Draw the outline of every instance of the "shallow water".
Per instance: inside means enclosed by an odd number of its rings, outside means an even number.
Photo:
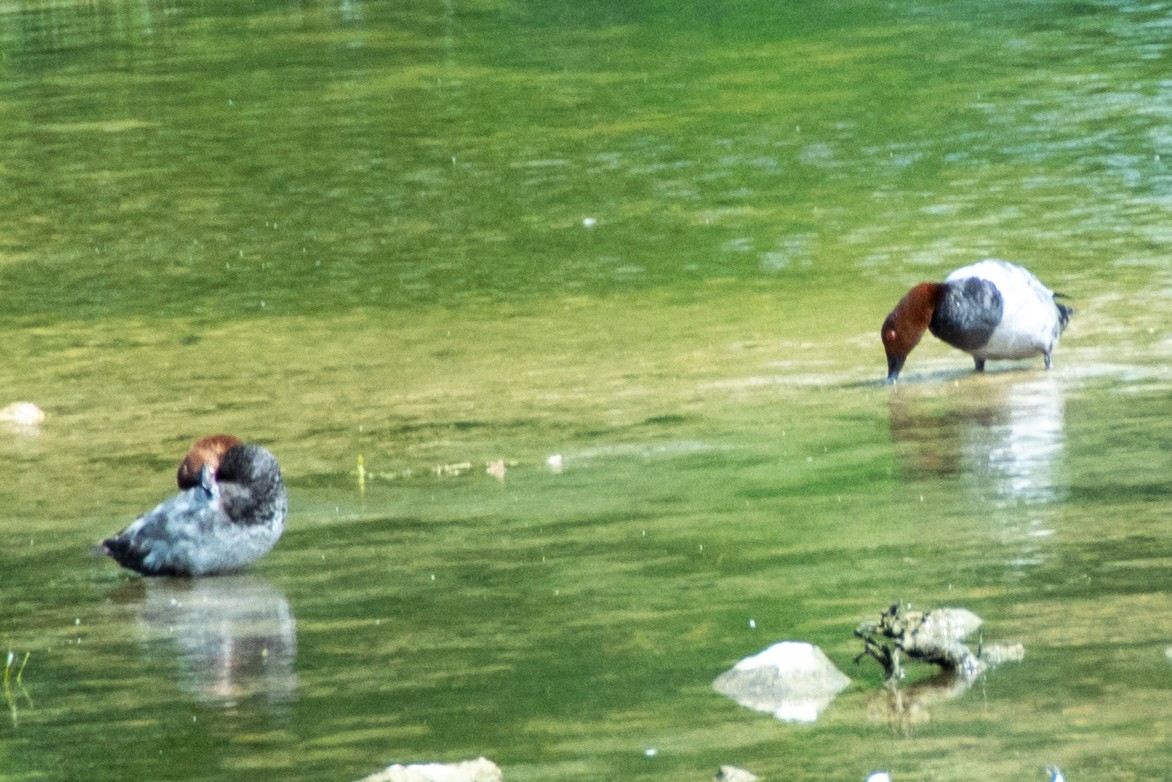
[[[448,3],[10,3],[0,7],[0,356],[0,403],[31,398],[49,413],[40,428],[0,428],[0,514],[8,549],[0,576],[0,650],[15,653],[0,724],[0,779],[354,779],[394,762],[492,757],[510,780],[705,779],[727,762],[769,779],[853,779],[885,767],[899,780],[1033,779],[1055,763],[1077,782],[1168,777],[1172,542],[1165,519],[1170,358],[1168,3],[798,3]],[[219,430],[262,442],[280,457],[290,489],[289,529],[275,550],[241,577],[144,582],[90,553],[90,546],[172,492],[174,469],[192,439]],[[994,364],[978,377],[965,356],[928,340],[911,355],[901,384],[887,388],[877,325],[908,286],[989,254],[1024,262],[1078,310],[1049,373],[1036,362]],[[851,629],[894,601],[967,607],[984,617],[986,642],[1022,642],[1025,660],[993,669],[963,696],[891,714]],[[814,641],[855,681],[812,725],[790,725],[736,706],[709,686],[733,662],[783,638]]]

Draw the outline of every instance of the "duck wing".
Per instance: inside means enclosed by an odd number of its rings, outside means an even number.
[[[218,489],[210,470],[205,466],[201,472],[199,483],[167,500],[140,516],[122,531],[102,543],[102,550],[121,565],[145,575],[192,575],[191,561],[201,541],[224,517]]]

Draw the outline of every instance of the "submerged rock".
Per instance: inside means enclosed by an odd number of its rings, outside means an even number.
[[[499,766],[483,757],[474,760],[448,764],[437,763],[408,765],[394,764],[382,771],[364,778],[358,782],[503,782],[503,775]]]
[[[786,641],[775,644],[755,655],[743,659],[713,682],[714,689],[750,709],[770,713],[779,720],[793,722],[814,722],[819,714],[850,681],[817,646],[804,642]]]

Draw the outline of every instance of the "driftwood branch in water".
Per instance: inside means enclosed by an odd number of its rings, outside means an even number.
[[[975,654],[962,640],[981,626],[981,619],[970,610],[958,608],[940,608],[929,611],[916,611],[897,602],[880,614],[879,622],[862,622],[853,633],[864,642],[864,650],[855,659],[856,664],[867,655],[882,664],[888,681],[903,679],[903,658],[935,664],[947,671],[974,677],[983,670],[979,647]]]

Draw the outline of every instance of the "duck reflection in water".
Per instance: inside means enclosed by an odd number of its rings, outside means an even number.
[[[155,579],[134,581],[124,586],[114,598],[134,608],[137,634],[150,654],[164,649],[177,655],[180,688],[209,706],[232,707],[247,701],[284,702],[296,699],[298,686],[295,670],[297,647],[295,619],[285,596],[269,582],[256,576],[240,575],[206,579]]]
[[[891,432],[911,477],[962,477],[975,493],[1000,504],[1045,503],[1061,498],[1065,492],[1062,468],[1065,445],[1063,386],[1050,374],[1023,381],[1020,374],[1006,372],[966,378],[959,394],[955,386],[897,386],[890,398]]]
[[[1024,379],[1020,373],[1006,372],[966,377],[958,388],[954,383],[896,387],[890,398],[891,433],[907,477],[914,480],[958,481],[962,491],[978,502],[983,515],[997,523],[1011,568],[1017,570],[1041,564],[1044,553],[1043,539],[1053,536],[1057,503],[1066,496],[1064,395],[1062,383],[1051,373]]]

